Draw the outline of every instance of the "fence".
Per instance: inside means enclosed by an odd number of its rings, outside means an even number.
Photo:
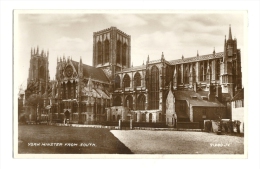
[[[189,129],[200,129],[200,125],[199,122],[177,122],[177,128],[180,129],[178,128]]]

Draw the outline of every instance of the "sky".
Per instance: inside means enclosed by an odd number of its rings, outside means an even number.
[[[43,11],[39,12],[31,11],[23,12],[14,16],[14,47],[15,51],[14,62],[18,63],[16,77],[19,85],[22,85],[25,90],[27,83],[31,49],[39,47],[40,50],[49,51],[49,63],[50,79],[54,79],[56,71],[57,57],[70,56],[74,60],[78,62],[81,56],[83,64],[92,65],[93,49],[93,33],[114,26],[131,36],[131,60],[134,66],[140,65],[146,61],[148,54],[151,60],[160,59],[162,51],[166,60],[180,59],[182,56],[187,57],[197,56],[197,50],[200,55],[212,54],[214,47],[216,52],[223,52],[225,35],[228,37],[229,27],[231,24],[232,36],[237,38],[238,46],[242,53],[242,65],[243,65],[245,43],[244,31],[245,27],[244,12],[197,12],[199,11],[181,13],[172,11],[164,12],[160,11],[147,13],[135,12],[114,13],[110,11],[106,11],[91,13],[83,11],[77,11],[72,13],[71,11]]]

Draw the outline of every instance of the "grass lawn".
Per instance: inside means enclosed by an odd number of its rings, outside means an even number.
[[[93,128],[86,128],[84,127],[80,128],[76,127],[62,127],[43,125],[18,125],[18,153],[21,154],[131,154],[132,152],[111,133],[109,129]],[[55,143],[60,143],[54,145]]]

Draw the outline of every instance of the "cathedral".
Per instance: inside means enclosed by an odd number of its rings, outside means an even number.
[[[166,60],[163,53],[158,60],[150,60],[148,55],[146,62],[138,66],[131,66],[131,36],[114,27],[109,28],[93,33],[93,62],[92,66],[82,63],[82,59],[76,61],[69,57],[57,58],[56,75],[55,80],[50,80],[48,66],[49,51],[39,53],[39,49],[31,49],[31,56],[29,72],[25,94],[25,98],[29,99],[32,94],[40,95],[42,99],[34,110],[30,110],[28,120],[42,122],[88,124],[104,124],[108,122],[128,121],[132,120],[136,123],[145,124],[145,123],[158,124],[162,124],[172,127],[181,126],[186,124],[202,126],[203,120],[230,119],[231,117],[230,102],[238,90],[242,89],[241,54],[239,49],[237,49],[237,39],[232,37],[231,27],[229,27],[229,34],[227,38],[225,37],[223,44],[223,52],[216,53],[214,49],[211,54],[200,55],[184,58],[183,55],[180,59],[174,60]]]

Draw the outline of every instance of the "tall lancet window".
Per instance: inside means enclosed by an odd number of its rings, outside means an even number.
[[[192,82],[195,83],[196,81],[196,75],[195,64],[192,69]]]
[[[124,77],[123,81],[124,83],[124,87],[130,87],[130,78],[128,74],[127,73]]]
[[[117,63],[121,64],[121,58],[120,60],[121,54],[121,43],[119,39],[117,42],[117,47],[116,60]]]
[[[101,64],[102,62],[102,46],[100,40],[97,44],[98,52],[98,64]]]
[[[141,86],[141,77],[139,72],[137,72],[134,77],[135,87],[137,86]]]
[[[219,80],[220,76],[220,60],[218,60],[220,59],[216,60],[216,80]]]
[[[151,90],[150,105],[150,109],[159,109],[159,71],[157,67],[155,66],[153,66],[151,70]]]
[[[145,110],[145,97],[142,93],[138,98],[137,105],[137,110]]]
[[[120,82],[120,76],[118,74],[115,78],[115,88],[120,88],[120,84],[121,80]]]
[[[181,72],[181,66],[178,66],[177,70],[178,70],[177,78],[177,82],[178,84],[182,83],[181,78],[182,80],[182,72],[181,74],[182,70]]]
[[[187,84],[189,83],[189,66],[187,65],[185,69],[184,78],[184,83]]]
[[[206,80],[207,68],[207,62],[205,60],[204,65],[204,70],[203,74],[204,72],[203,77],[204,82]]]
[[[166,79],[165,83],[167,83],[164,85],[169,86],[170,81],[172,80],[172,76],[171,71],[169,66],[167,66],[166,69],[166,75],[165,79]]]
[[[203,65],[201,65],[200,68],[200,81],[203,81],[203,77],[204,71],[203,73],[204,68],[203,70]],[[201,63],[203,63],[202,61]]]
[[[126,66],[126,52],[127,46],[125,42],[122,49],[122,62],[123,66]]]
[[[107,38],[105,41],[105,56],[104,61],[105,63],[109,62],[109,42]]]

